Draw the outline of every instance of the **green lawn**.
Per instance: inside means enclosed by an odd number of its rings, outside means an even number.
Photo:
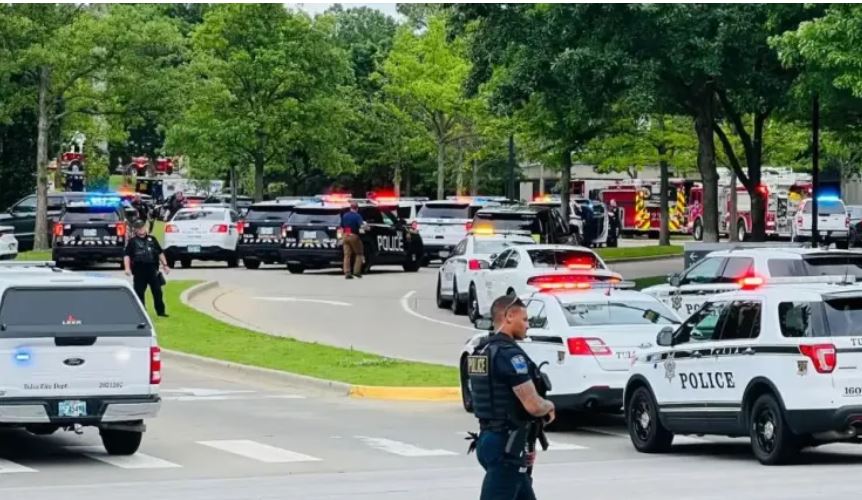
[[[168,349],[234,362],[360,385],[387,386],[458,386],[458,370],[453,367],[396,360],[358,351],[299,341],[288,338],[271,336],[224,323],[183,304],[180,299],[181,292],[198,283],[193,281],[170,281],[164,291],[169,318],[156,317],[148,296],[148,309],[155,322],[161,346]]]
[[[637,290],[641,290],[644,288],[655,285],[667,283],[667,276],[654,276],[652,277],[639,278],[633,280],[635,284]]]
[[[625,259],[673,256],[682,256],[684,248],[679,245],[662,246],[655,245],[655,246],[605,248],[597,249],[597,253],[607,262],[611,262]]]
[[[123,186],[123,175],[111,175],[109,179],[109,186],[110,190],[115,191],[119,189],[119,188]],[[133,188],[133,185],[130,185],[129,188]]]
[[[16,260],[23,261],[50,261],[52,258],[52,252],[49,250],[45,251],[28,251],[19,253]]]

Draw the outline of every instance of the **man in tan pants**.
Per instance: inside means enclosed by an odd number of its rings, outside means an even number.
[[[343,215],[341,226],[344,234],[343,241],[343,269],[346,279],[352,279],[354,276],[361,279],[364,260],[364,249],[363,244],[360,238],[360,232],[364,224],[364,221],[358,211],[358,205],[355,201],[350,203],[350,211]],[[351,260],[353,271],[351,274]]]

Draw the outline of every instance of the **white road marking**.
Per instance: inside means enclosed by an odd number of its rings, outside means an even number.
[[[96,446],[67,446],[66,449],[71,451],[78,452],[85,456],[123,469],[152,469],[181,468],[182,466],[159,458],[140,453],[126,456],[116,455],[109,455],[102,447]]]
[[[457,455],[457,453],[441,449],[425,449],[411,444],[389,439],[363,436],[354,436],[369,446],[383,451],[401,456],[408,457],[448,456]]]
[[[570,443],[560,442],[561,441],[548,440],[549,447],[547,451],[565,451],[584,450],[589,449],[588,447]],[[539,446],[536,447],[541,450]]]
[[[37,472],[36,470],[28,467],[23,466],[14,462],[3,459],[0,459],[0,474],[21,473]]]
[[[197,443],[210,447],[245,457],[254,460],[266,463],[284,463],[301,462],[320,461],[320,458],[315,457],[292,451],[279,448],[249,440],[215,440],[213,441],[200,441]]]
[[[203,397],[220,396],[238,394],[248,394],[257,392],[252,390],[226,390],[199,388],[180,388],[176,389],[162,389],[161,392],[163,393],[178,394],[186,396]]]
[[[190,402],[225,401],[242,401],[266,399],[305,399],[305,396],[293,394],[276,394],[274,395],[243,395],[207,396],[166,396],[162,398],[165,401]]]
[[[295,302],[314,303],[328,305],[343,306],[348,307],[354,305],[350,303],[339,301],[316,299],[312,299],[292,297],[252,297],[256,300],[278,302]]]
[[[415,290],[411,290],[402,297],[400,301],[402,309],[407,313],[415,317],[431,322],[451,327],[459,328],[470,331],[474,333],[483,333],[483,331],[475,329],[475,328],[457,324],[446,321],[440,320],[426,316],[412,309],[409,305],[409,300],[416,292]]]

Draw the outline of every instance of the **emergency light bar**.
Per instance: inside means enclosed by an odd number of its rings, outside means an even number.
[[[122,200],[120,196],[108,195],[101,195],[95,196],[87,197],[84,203],[89,206],[96,207],[117,207],[122,204]]]
[[[764,286],[781,285],[806,284],[855,284],[856,276],[847,274],[849,275],[828,275],[814,276],[762,278],[757,276],[741,278],[738,282],[739,286],[745,290],[750,290],[759,288]]]

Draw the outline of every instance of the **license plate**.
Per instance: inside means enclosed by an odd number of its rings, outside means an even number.
[[[274,228],[272,227],[262,227],[258,229],[258,234],[263,235],[273,235],[274,233]]]
[[[194,246],[189,246],[188,248],[188,252],[191,253],[200,253],[201,249],[201,247],[196,245]]]
[[[311,240],[316,240],[317,238],[317,232],[315,231],[302,231],[301,238],[301,239],[306,241]]]
[[[436,229],[436,233],[441,234],[446,232],[446,229],[443,227],[437,227]]]
[[[98,233],[96,229],[84,229],[83,232],[83,236],[86,237],[95,237],[99,234]]]
[[[85,401],[77,400],[67,400],[58,402],[58,417],[69,417],[74,418],[87,416],[87,406]]]

